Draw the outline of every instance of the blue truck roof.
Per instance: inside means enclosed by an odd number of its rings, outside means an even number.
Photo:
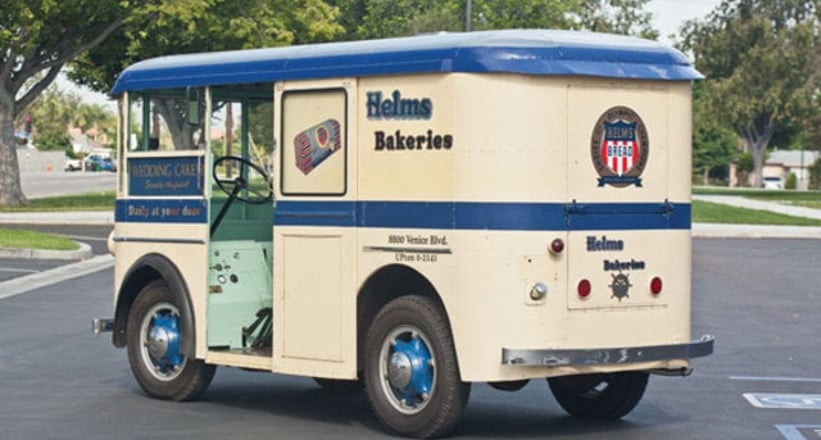
[[[113,96],[128,91],[309,79],[445,72],[497,73],[514,73],[530,75],[575,76],[676,81],[694,80],[703,78],[681,52],[661,43],[626,36],[579,31],[537,30],[498,30],[466,33],[442,33],[390,39],[338,42],[259,49],[167,56],[138,62],[123,71],[111,91]]]

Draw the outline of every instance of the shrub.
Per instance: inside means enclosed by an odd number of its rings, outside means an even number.
[[[785,183],[785,189],[791,190],[795,190],[797,187],[797,177],[795,173],[790,173],[787,178],[786,182]]]

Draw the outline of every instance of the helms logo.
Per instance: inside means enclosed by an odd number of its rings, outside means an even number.
[[[642,186],[640,177],[646,165],[649,151],[649,144],[647,131],[643,122],[636,112],[627,107],[617,106],[609,109],[599,118],[593,129],[591,144],[591,153],[593,164],[599,176],[598,183],[599,188],[608,185],[615,187],[626,187],[631,185]]]

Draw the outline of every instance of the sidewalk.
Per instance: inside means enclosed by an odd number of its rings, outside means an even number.
[[[796,217],[803,217],[821,220],[821,210],[803,207],[787,205],[783,204],[763,201],[737,196],[711,195],[693,195],[693,199],[703,201],[728,205],[736,207],[775,212]]]
[[[0,213],[0,224],[27,224],[50,225],[114,225],[114,215],[113,211],[69,211],[67,212],[31,212],[9,213]]]

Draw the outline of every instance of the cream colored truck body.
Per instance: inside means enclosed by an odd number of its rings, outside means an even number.
[[[197,157],[207,170],[212,162],[208,148],[182,152],[135,152],[126,147],[129,127],[122,123],[118,219],[115,232],[115,304],[121,304],[135,266],[149,254],[158,254],[174,264],[189,296],[195,342],[182,351],[207,363],[326,378],[355,379],[362,370],[363,336],[380,305],[399,295],[425,294],[439,301],[450,326],[462,381],[498,381],[629,370],[687,373],[691,358],[711,352],[712,339],[695,340],[691,334],[691,240],[690,236],[691,80],[699,76],[686,62],[670,61],[670,71],[660,73],[610,60],[582,68],[548,69],[541,73],[500,69],[459,68],[456,51],[451,65],[441,61],[438,68],[353,74],[340,67],[335,74],[271,75],[274,115],[272,280],[273,340],[270,352],[260,353],[236,347],[213,349],[208,345],[209,250],[208,215],[190,223],[147,222],[124,214],[141,197],[130,194],[128,161],[143,157]],[[325,121],[337,121],[340,145],[312,169],[299,168],[297,136]],[[558,34],[576,44],[639,54],[645,46],[620,48],[622,42]],[[202,195],[190,197],[207,211],[213,190],[208,170]],[[494,38],[471,39],[468,33],[457,44],[496,47]],[[525,31],[520,34],[490,33],[479,36],[543,38],[542,34]],[[114,324],[116,341],[123,345],[124,323]],[[437,36],[417,37],[423,51]],[[589,295],[580,295],[582,280],[589,282]],[[187,61],[182,57],[165,63],[173,67]],[[366,51],[378,45],[364,41]],[[563,249],[550,250],[560,240]]]

